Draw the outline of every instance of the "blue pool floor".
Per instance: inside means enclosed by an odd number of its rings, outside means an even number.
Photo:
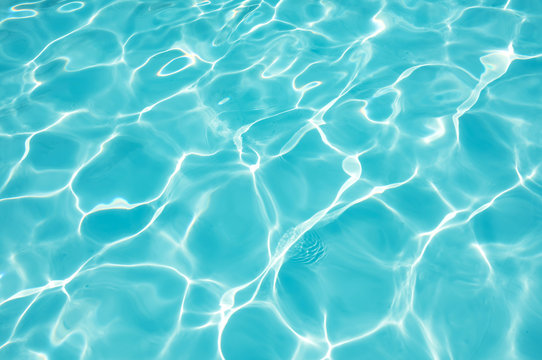
[[[185,0],[5,1],[0,2],[0,360],[109,360],[184,359],[259,360],[477,360],[542,360],[542,2],[534,0],[318,0]]]

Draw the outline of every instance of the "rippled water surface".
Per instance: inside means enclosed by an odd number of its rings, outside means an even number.
[[[40,1],[23,3],[0,1],[0,359],[16,359],[252,359],[377,359],[542,359],[542,2],[535,0],[319,0]]]

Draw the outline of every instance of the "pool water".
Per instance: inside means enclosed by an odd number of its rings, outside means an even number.
[[[542,2],[534,0],[319,0],[183,0],[5,1],[0,2],[0,359],[196,359],[289,359],[382,360],[542,359],[542,21]]]

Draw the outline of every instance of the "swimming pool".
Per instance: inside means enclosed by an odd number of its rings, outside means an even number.
[[[542,359],[542,3],[534,0],[378,0],[141,1],[123,0],[5,2],[0,5],[0,359],[394,359]]]

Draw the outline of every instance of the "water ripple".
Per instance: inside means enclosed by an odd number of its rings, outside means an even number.
[[[537,359],[541,358],[542,241],[542,126],[539,120],[542,101],[542,5],[530,0],[356,1],[233,0],[201,1],[5,1],[0,6],[0,359]]]

